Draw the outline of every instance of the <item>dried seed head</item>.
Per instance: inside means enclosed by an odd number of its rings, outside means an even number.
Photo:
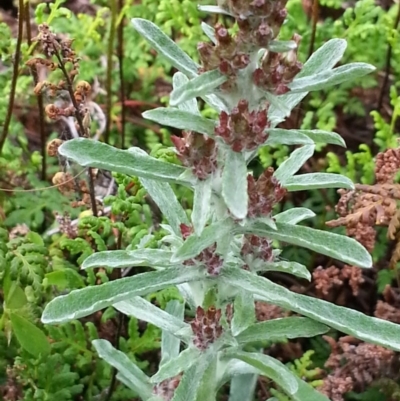
[[[54,139],[48,143],[46,149],[47,153],[50,157],[54,157],[58,156],[58,149],[64,141],[60,139],[56,138],[57,139]]]

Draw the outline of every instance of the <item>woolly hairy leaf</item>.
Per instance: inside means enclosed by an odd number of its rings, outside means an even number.
[[[191,99],[186,101],[178,105],[178,109],[189,112],[190,113],[200,115],[199,108],[198,110],[197,100],[194,98]],[[189,79],[182,73],[178,71],[173,76],[173,88],[176,89],[180,87],[181,87],[189,82]]]
[[[142,116],[147,119],[154,121],[160,124],[184,130],[189,130],[208,135],[213,138],[214,134],[215,123],[214,121],[189,112],[177,109],[160,107],[155,109],[144,112]]]
[[[354,185],[352,181],[348,178],[344,176],[339,174],[327,173],[307,173],[309,174],[304,174],[293,176],[287,179],[284,183],[284,187],[289,191],[295,191],[316,189],[325,188],[341,188],[354,189]]]
[[[234,315],[232,320],[231,329],[234,336],[238,334],[254,323],[255,319],[255,315],[254,300],[251,294],[247,292],[242,292],[235,298],[234,305]]]
[[[116,369],[129,382],[129,387],[135,391],[142,399],[148,399],[152,394],[152,386],[148,376],[135,364],[130,360],[126,354],[116,349],[106,340],[99,339],[92,341],[92,343],[97,352],[100,357]]]
[[[238,219],[242,219],[246,217],[248,210],[247,178],[247,165],[243,154],[229,150],[226,155],[224,168],[222,174],[222,196],[230,212]]]
[[[42,315],[42,322],[46,324],[55,324],[65,322],[83,317],[116,303],[130,298],[136,296],[148,294],[175,285],[196,280],[200,280],[205,277],[205,272],[195,268],[179,267],[160,271],[148,272],[117,280],[108,282],[98,286],[87,287],[83,289],[75,290],[66,295],[60,296],[54,299],[47,304]]]
[[[358,242],[352,238],[345,236],[304,226],[300,226],[282,223],[276,223],[277,229],[274,230],[262,223],[253,222],[246,225],[243,230],[244,232],[262,236],[306,248],[319,253],[342,261],[349,264],[369,269],[372,265],[372,258],[368,251]]]
[[[198,180],[194,187],[194,194],[193,209],[191,217],[194,229],[197,235],[201,235],[202,232],[207,222],[209,215],[211,205],[212,185],[211,178],[206,180]]]
[[[306,219],[315,217],[316,216],[314,212],[309,209],[301,207],[295,207],[297,208],[292,208],[278,214],[274,215],[273,219],[274,217],[275,222],[290,224],[294,225]]]
[[[254,394],[255,388],[257,383],[258,375],[254,374],[244,374],[242,375],[238,375],[233,377],[230,384],[230,390],[229,401],[254,401]]]
[[[211,26],[202,21],[201,24],[202,29],[204,33],[215,45],[218,43],[215,36],[215,29]]]
[[[309,281],[311,280],[311,274],[307,268],[307,267],[299,263],[291,261],[279,261],[275,262],[265,263],[258,269],[258,271],[277,271],[285,273],[294,275],[298,277],[303,278]]]
[[[274,173],[274,177],[283,185],[285,185],[287,180],[293,176],[304,164],[313,154],[315,149],[315,145],[305,145],[293,151],[290,155],[278,168]]]
[[[187,216],[183,208],[176,198],[176,196],[171,187],[167,182],[152,180],[144,178],[140,178],[140,182],[157,205],[165,218],[166,218],[176,235],[181,236],[180,226],[182,223],[189,224]]]
[[[290,40],[290,41],[271,40],[268,45],[268,49],[272,52],[278,53],[285,52],[296,49],[298,47],[297,46],[296,42]]]
[[[210,5],[199,5],[198,8],[199,11],[211,13],[216,14],[222,14],[230,16],[232,16],[231,13],[223,8],[218,6]]]
[[[192,78],[198,75],[198,70],[199,66],[182,50],[177,45],[177,44],[166,35],[153,23],[147,20],[135,18],[131,20],[134,27],[152,46],[156,51],[162,55],[177,69]]]
[[[334,132],[325,131],[321,130],[297,130],[293,129],[289,130],[278,128],[268,129],[269,136],[265,145],[288,144],[286,145],[306,144],[304,145],[316,143],[333,144],[341,146],[346,148],[346,145],[342,137],[338,134]]]
[[[396,351],[400,351],[400,326],[391,322],[368,316],[360,312],[333,304],[322,300],[295,293],[263,277],[257,276],[250,272],[235,268],[224,268],[220,277],[226,284],[230,284],[243,290],[248,291],[253,294],[256,299],[276,305],[308,317],[347,334],[367,342],[385,347]]]
[[[274,319],[254,324],[250,326],[245,330],[235,337],[239,344],[256,343],[262,341],[275,342],[280,341],[283,339],[306,338],[312,337],[323,334],[329,331],[329,327],[314,320],[302,317],[289,317],[285,318]]]
[[[77,138],[64,142],[58,149],[60,155],[72,160],[81,166],[97,168],[129,175],[170,182],[175,182],[190,185],[190,182],[180,179],[180,176],[188,170],[183,167],[161,161],[146,154],[140,149],[132,148],[128,150],[121,150],[103,143],[85,138]]]
[[[296,78],[288,85],[292,93],[300,93],[298,92],[321,90],[333,85],[337,85],[341,83],[361,77],[370,73],[376,69],[373,66],[365,63],[352,63],[335,68],[330,71],[321,72],[310,77]]]
[[[159,249],[143,248],[145,249],[138,249],[130,251],[122,250],[106,251],[94,253],[84,260],[82,265],[82,269],[99,267],[116,268],[125,268],[133,266],[138,266],[165,267],[177,265],[170,262],[173,253],[170,251]]]
[[[227,76],[222,74],[218,69],[216,70],[208,71],[194,78],[183,85],[173,90],[170,95],[170,106],[176,106],[188,100],[205,95],[211,93],[223,83],[227,80]]]

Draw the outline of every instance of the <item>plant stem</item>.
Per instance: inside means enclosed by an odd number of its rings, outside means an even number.
[[[106,112],[105,142],[109,143],[111,124],[111,119],[112,97],[112,63],[114,43],[115,33],[117,14],[117,0],[111,0],[110,4],[111,12],[111,16],[109,36],[108,42],[107,61],[107,70],[106,89],[107,93]]]
[[[125,149],[125,131],[126,117],[125,96],[124,73],[123,65],[124,59],[124,49],[123,44],[124,36],[123,38],[124,30],[124,18],[122,18],[119,23],[118,28],[118,51],[119,69],[120,91],[121,113],[121,149]],[[123,9],[123,0],[119,0],[119,12],[121,13]]]
[[[386,87],[388,83],[390,70],[392,53],[392,46],[389,42],[386,55],[385,72],[384,80],[382,84],[380,93],[378,101],[377,110],[381,110]],[[400,4],[399,2],[397,14],[394,24],[393,29],[397,30],[399,25],[400,19]]]
[[[44,113],[44,107],[43,96],[41,92],[37,96],[37,100],[39,116],[40,135],[41,141],[41,153],[42,157],[41,174],[41,179],[46,181],[46,169],[47,165],[46,160],[47,155],[46,150],[45,120]],[[31,46],[32,44],[32,40],[30,20],[30,5],[28,0],[25,6],[25,19],[28,45]],[[36,66],[32,64],[31,71],[32,75],[35,86],[38,84],[39,80]]]
[[[19,66],[21,58],[21,48],[23,35],[24,17],[24,13],[25,7],[24,0],[19,0],[18,17],[18,33],[15,54],[14,58],[13,73],[11,83],[11,87],[7,111],[4,123],[3,132],[0,139],[0,155],[2,152],[2,150],[8,135],[10,123],[11,122],[14,105],[16,90],[17,81],[19,72]]]
[[[75,99],[72,82],[67,71],[63,60],[58,51],[55,51],[55,55],[59,63],[59,66],[66,80],[67,84],[67,88],[73,105],[75,110],[75,117],[79,126],[82,135],[85,131],[83,122],[76,99]],[[92,174],[93,169],[89,167],[88,169],[89,181],[89,190],[90,196],[93,215],[97,217],[97,206],[95,196],[94,183],[93,172]]]

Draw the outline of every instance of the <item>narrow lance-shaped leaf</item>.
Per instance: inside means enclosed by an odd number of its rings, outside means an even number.
[[[128,150],[121,150],[103,143],[85,138],[77,138],[65,142],[58,149],[60,155],[72,160],[81,166],[97,168],[129,175],[164,181],[180,183],[185,185],[189,185],[192,183],[180,179],[180,176],[188,170],[184,167],[164,162],[143,153],[144,150],[132,148]]]
[[[275,222],[290,224],[294,225],[306,219],[315,217],[316,216],[314,212],[307,208],[299,207],[295,208],[292,208],[285,211],[277,214],[273,216]]]
[[[199,11],[216,14],[222,14],[230,16],[232,16],[232,14],[228,11],[221,7],[212,5],[199,5],[198,8]]]
[[[285,318],[274,319],[254,324],[250,326],[236,337],[239,344],[257,343],[263,341],[276,342],[284,339],[307,338],[323,334],[331,329],[327,326],[308,318],[300,317],[289,317]]]
[[[116,349],[106,340],[99,339],[92,341],[92,343],[98,354],[104,360],[119,371],[127,381],[129,383],[129,387],[135,391],[142,399],[148,399],[152,394],[152,390],[153,386],[151,384],[148,376],[135,364],[130,360],[126,354]]]
[[[66,295],[60,296],[49,302],[46,306],[42,316],[42,322],[48,324],[54,324],[66,322],[83,317],[116,303],[134,296],[143,295],[157,291],[170,286],[196,280],[201,280],[205,275],[204,271],[194,268],[178,267],[160,271],[148,272],[117,280],[108,282],[98,286],[88,287],[83,289],[75,290]]]
[[[339,84],[347,81],[356,79],[368,74],[375,70],[375,67],[369,64],[363,63],[352,63],[338,67],[330,71],[321,72],[315,75],[301,78],[295,78],[288,86],[293,93],[299,92],[320,90],[328,88],[330,86]]]
[[[241,219],[246,217],[248,210],[247,174],[247,165],[243,154],[230,150],[227,151],[224,168],[222,174],[222,195],[225,202],[230,211],[236,218]]]
[[[191,99],[186,101],[178,105],[178,109],[189,112],[190,113],[200,115],[200,113],[198,107],[197,100],[194,98]],[[181,87],[186,84],[189,80],[186,75],[178,71],[173,76],[173,89]]]
[[[222,74],[218,69],[203,73],[195,78],[194,78],[183,85],[178,87],[171,92],[170,99],[170,106],[176,106],[188,100],[205,95],[210,94],[223,83],[227,80],[227,76]]]
[[[271,40],[268,45],[268,49],[272,52],[278,53],[285,52],[296,49],[298,47],[297,46],[296,42],[292,41],[293,40],[287,41]]]
[[[273,128],[268,130],[269,137],[266,142],[266,145],[286,144],[290,145],[299,144],[306,144],[321,143],[332,144],[344,147],[346,147],[345,141],[343,139],[340,135],[334,132],[325,131],[321,130],[301,130],[293,129],[289,130],[278,128]]]
[[[235,298],[234,305],[234,313],[231,325],[232,334],[235,336],[241,332],[254,323],[256,319],[255,315],[254,300],[251,294],[247,292],[242,292]]]
[[[162,55],[176,68],[190,77],[195,77],[197,74],[199,66],[182,50],[181,50],[177,44],[166,35],[153,23],[147,20],[137,18],[132,19],[132,23],[135,28],[152,46],[156,51]]]
[[[159,208],[163,215],[167,220],[177,236],[181,236],[180,226],[182,223],[187,224],[189,223],[187,216],[183,208],[176,198],[176,196],[171,187],[167,182],[152,180],[144,178],[140,178],[140,181],[148,193]]]
[[[210,178],[206,180],[198,180],[194,187],[194,194],[193,209],[192,213],[191,218],[195,231],[196,235],[201,235],[202,232],[207,222],[209,215],[211,205],[212,183]]]
[[[143,112],[142,116],[147,119],[154,121],[160,124],[184,130],[189,130],[208,135],[213,138],[214,134],[215,123],[213,120],[207,119],[201,116],[181,110],[172,108],[161,108],[163,107]]]
[[[295,293],[263,277],[257,276],[249,272],[235,268],[227,268],[223,270],[221,277],[222,281],[226,283],[250,292],[258,300],[270,303],[295,312],[320,322],[336,329],[341,332],[345,333],[367,342],[385,347],[396,351],[400,351],[400,325],[395,324],[384,320],[368,316],[355,310],[343,307],[318,299]]]
[[[309,281],[311,280],[311,274],[307,268],[307,267],[299,263],[292,261],[276,261],[278,262],[265,263],[261,265],[259,269],[255,269],[258,271],[277,271],[289,274],[305,279]]]
[[[244,374],[242,375],[238,375],[233,377],[230,384],[230,388],[229,401],[254,401],[254,394],[257,382],[258,376],[257,374]]]
[[[215,29],[211,26],[202,21],[201,24],[202,29],[204,33],[215,45],[218,43],[215,36]]]
[[[354,189],[354,185],[352,181],[348,178],[344,176],[339,174],[327,173],[309,173],[307,174],[296,175],[289,178],[285,181],[284,186],[288,191],[295,191],[316,189],[325,188],[341,188]]]
[[[349,264],[364,268],[370,268],[372,265],[372,258],[368,251],[358,242],[352,238],[346,236],[333,233],[326,231],[318,230],[308,227],[282,223],[276,223],[277,230],[274,230],[262,223],[254,223],[246,225],[243,230],[244,232],[267,237],[273,239],[287,243],[303,247],[319,253],[342,261]]]
[[[82,269],[99,267],[116,268],[125,268],[133,266],[138,266],[163,267],[176,266],[176,264],[170,261],[173,253],[170,251],[159,249],[143,248],[145,249],[138,249],[130,251],[122,250],[106,251],[94,253],[84,260],[82,265]]]
[[[285,185],[286,181],[296,173],[313,154],[315,149],[315,145],[305,145],[293,151],[289,157],[283,162],[281,164],[275,172],[274,177],[283,185]]]

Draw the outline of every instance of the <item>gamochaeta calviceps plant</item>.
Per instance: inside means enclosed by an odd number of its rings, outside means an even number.
[[[310,210],[298,207],[274,215],[274,206],[282,200],[288,191],[336,187],[353,188],[353,183],[344,176],[324,173],[296,174],[314,151],[316,142],[345,146],[339,134],[317,130],[288,130],[276,128],[309,91],[324,89],[372,72],[374,68],[362,62],[335,67],[345,51],[346,41],[330,39],[302,65],[297,59],[296,49],[300,39],[295,33],[290,41],[279,41],[279,31],[287,15],[284,0],[225,0],[214,6],[202,6],[202,11],[224,14],[236,19],[237,32],[233,37],[223,25],[201,25],[210,42],[198,44],[201,65],[197,64],[151,22],[135,18],[132,25],[152,46],[176,68],[169,107],[145,112],[143,116],[160,124],[183,130],[182,136],[172,138],[182,165],[170,164],[154,158],[139,148],[122,150],[85,138],[68,141],[59,148],[59,154],[84,166],[99,168],[137,177],[164,215],[166,233],[156,250],[147,248],[145,242],[127,249],[95,253],[83,262],[82,269],[102,266],[119,269],[129,266],[148,266],[154,270],[75,291],[52,300],[46,307],[42,317],[44,323],[55,324],[86,316],[111,305],[120,311],[158,326],[162,329],[162,353],[158,371],[150,378],[121,352],[104,340],[92,341],[99,354],[119,371],[118,378],[145,400],[213,401],[224,384],[230,383],[230,401],[252,400],[258,375],[267,376],[293,400],[320,401],[329,399],[297,377],[281,362],[263,353],[259,347],[249,345],[282,338],[311,337],[327,332],[330,327],[365,341],[400,351],[400,327],[324,301],[297,294],[261,276],[265,271],[279,271],[310,279],[307,266],[280,259],[276,243],[294,244],[358,267],[369,268],[373,264],[369,253],[351,238],[297,224],[315,214]],[[275,170],[270,166],[257,178],[247,169],[260,147],[273,144],[295,145],[295,151]],[[255,323],[255,300],[271,303],[301,315]],[[177,286],[185,303],[171,301],[163,311],[142,296],[171,286]],[[189,219],[169,184],[181,184],[194,190],[194,205]],[[196,98],[200,98],[219,112],[216,121],[202,117]],[[195,317],[191,322],[184,318],[185,312]]]

